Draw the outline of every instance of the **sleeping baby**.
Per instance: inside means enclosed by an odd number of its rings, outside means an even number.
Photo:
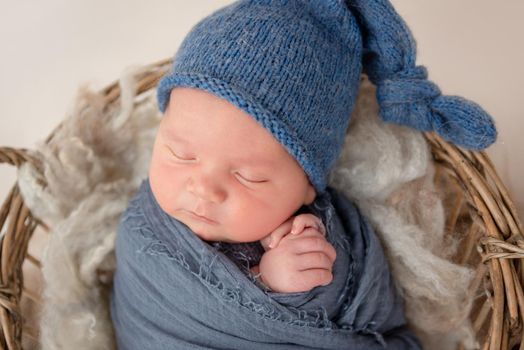
[[[323,237],[324,226],[318,217],[307,213],[294,215],[301,207],[312,203],[316,192],[298,163],[266,130],[244,112],[226,101],[202,90],[180,87],[172,90],[168,107],[160,125],[153,152],[149,175],[150,188],[161,208],[170,215],[186,225],[200,238],[204,241],[234,243],[260,241],[259,247],[269,251],[262,255],[256,253],[257,245],[226,246],[229,252],[233,247],[255,266],[245,266],[255,271],[261,282],[273,291],[286,292],[301,292],[332,281],[331,268],[336,255],[334,248]],[[295,236],[285,236],[292,232]],[[277,244],[284,237],[282,244]]]
[[[432,100],[448,98],[435,93],[438,89],[427,78],[424,67],[414,66],[414,42],[405,24],[387,0],[367,1],[252,0],[234,2],[198,22],[186,37],[174,57],[172,69],[160,81],[157,90],[159,109],[164,113],[155,142],[148,175],[122,216],[116,240],[117,265],[111,298],[111,314],[119,349],[420,349],[420,344],[406,324],[402,305],[380,243],[368,221],[346,197],[326,183],[340,153],[363,69],[377,86],[382,118],[423,130],[433,129],[447,139],[464,146],[481,147],[489,140],[487,131],[464,128],[459,114],[450,109],[438,114],[439,122],[433,122]],[[480,125],[490,122],[464,99],[454,104]]]

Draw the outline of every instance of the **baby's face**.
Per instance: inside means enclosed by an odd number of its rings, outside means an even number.
[[[286,220],[304,204],[309,204],[315,199],[315,191],[299,164],[271,134],[246,113],[230,103],[203,90],[179,87],[172,90],[169,104],[160,125],[154,147],[149,173],[149,179],[154,196],[163,210],[186,225],[202,239],[212,241],[249,242],[261,239]]]

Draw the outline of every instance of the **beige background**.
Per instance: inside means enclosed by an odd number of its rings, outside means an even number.
[[[87,82],[99,89],[117,78],[126,66],[147,64],[172,55],[187,32],[199,19],[231,1],[223,0],[154,0],[150,1],[128,0],[48,0],[44,1],[26,0],[11,2],[0,0],[0,37],[1,51],[0,80],[0,146],[33,148],[36,142],[45,138],[63,117],[79,85]],[[410,26],[418,43],[419,54],[417,62],[428,67],[430,78],[438,84],[444,93],[462,95],[477,102],[495,117],[499,131],[499,142],[488,151],[514,198],[522,217],[524,217],[524,182],[519,179],[524,169],[523,142],[524,123],[522,102],[524,98],[522,83],[524,79],[524,0],[502,0],[497,2],[486,0],[392,0],[395,6]],[[15,169],[4,165],[0,169],[0,201],[4,198],[15,177]]]

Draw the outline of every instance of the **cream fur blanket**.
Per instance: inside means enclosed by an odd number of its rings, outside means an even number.
[[[157,109],[153,90],[137,97],[133,89],[134,78],[141,69],[125,72],[120,82],[121,92],[120,104],[107,108],[101,95],[82,88],[72,110],[49,143],[39,145],[38,150],[45,166],[43,177],[28,164],[19,170],[19,185],[27,205],[35,215],[50,225],[52,232],[43,256],[42,267],[44,278],[44,306],[40,321],[42,349],[115,349],[108,307],[108,295],[114,263],[114,240],[119,217],[146,174],[156,130],[161,116]],[[421,134],[409,129],[379,121],[373,86],[363,79],[344,148],[337,165],[331,175],[330,183],[355,201],[374,225],[387,253],[398,288],[406,302],[406,316],[427,349],[452,349],[458,340],[464,341],[468,349],[476,348],[468,318],[472,300],[467,288],[473,276],[472,270],[450,263],[447,258],[454,253],[454,246],[444,241],[444,214],[441,200],[434,188],[432,163],[428,147]]]

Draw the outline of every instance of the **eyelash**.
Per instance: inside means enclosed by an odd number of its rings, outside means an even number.
[[[237,172],[238,173],[234,173],[236,174],[241,178],[246,181],[250,183],[257,184],[264,183],[268,181],[266,180],[260,180],[256,181],[247,179],[241,175],[241,174]]]
[[[174,157],[178,159],[179,160],[184,161],[186,162],[195,160],[195,158],[188,159],[182,158],[178,156],[172,151],[170,149],[170,151]]]
[[[266,180],[250,180],[241,175],[240,173],[236,172],[235,174],[239,176],[241,179],[250,183],[257,184],[264,183],[268,181]],[[182,158],[177,155],[169,148],[168,148],[170,152],[173,156],[179,160],[184,162],[188,162],[196,159],[194,158],[188,159]]]

